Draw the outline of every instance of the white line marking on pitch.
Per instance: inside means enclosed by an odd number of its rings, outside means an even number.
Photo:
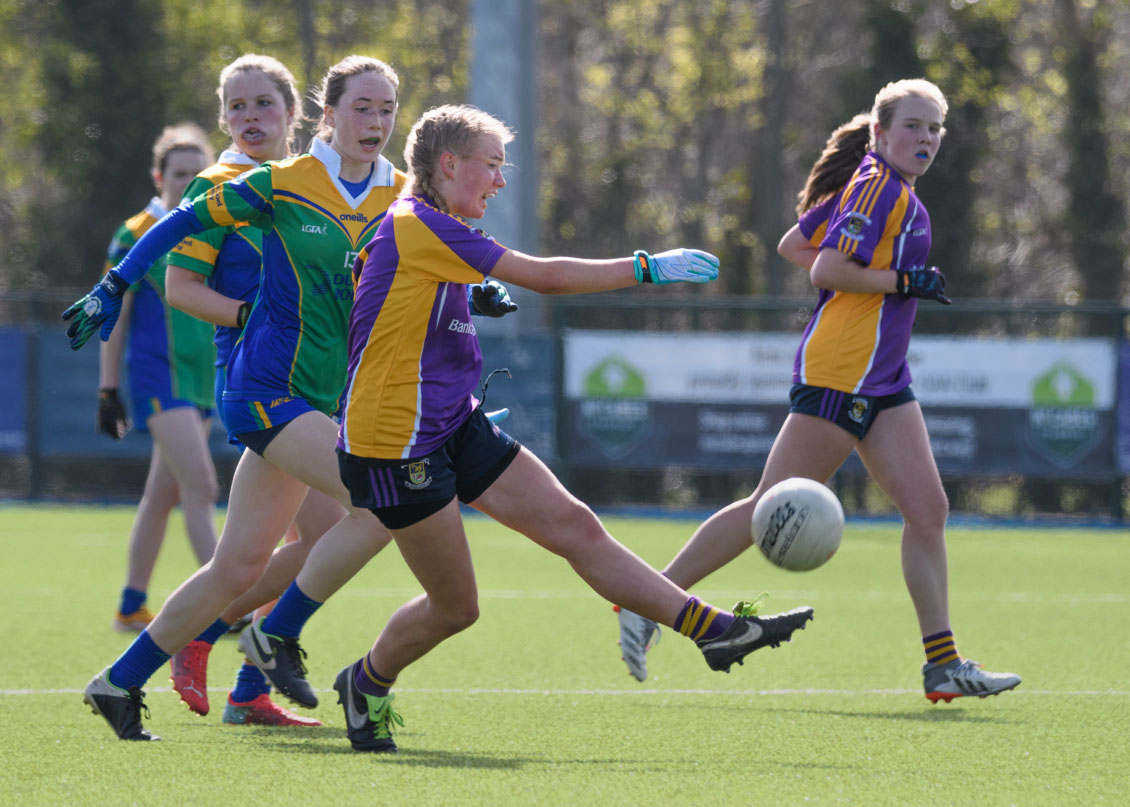
[[[397,692],[430,695],[434,694],[471,695],[609,696],[675,695],[700,696],[844,696],[898,696],[921,693],[920,689],[772,689],[726,690],[694,689],[634,689],[630,690],[610,689],[577,689],[463,688],[425,688],[397,687]],[[1125,697],[1130,696],[1130,690],[1048,690],[1016,689],[1009,696],[1092,696]],[[83,689],[0,689],[0,696],[55,695],[82,695]],[[173,691],[170,687],[153,687],[146,693],[169,693]],[[209,691],[225,693],[230,690],[225,687],[208,687]],[[333,692],[329,687],[314,690],[321,693]]]

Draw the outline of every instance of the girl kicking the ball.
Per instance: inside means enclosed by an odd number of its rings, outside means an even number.
[[[987,672],[958,654],[949,618],[945,524],[949,507],[929,442],[922,411],[912,391],[906,355],[919,298],[949,305],[942,273],[926,264],[931,242],[930,218],[914,191],[915,180],[928,170],[942,142],[947,102],[935,84],[919,79],[889,83],[876,95],[871,110],[834,131],[798,199],[799,220],[780,241],[779,254],[808,271],[820,295],[796,355],[788,415],[772,446],[759,484],[751,495],[722,509],[704,522],[664,571],[665,576],[687,589],[750,548],[752,512],[764,492],[787,477],[804,477],[826,483],[854,449],[877,484],[890,496],[903,518],[902,569],[919,621],[926,661],[923,667],[925,696],[933,702],[969,695],[987,696],[1013,688],[1021,682],[1016,674]],[[647,679],[645,652],[659,632],[655,624],[621,608],[621,651],[634,677]]]

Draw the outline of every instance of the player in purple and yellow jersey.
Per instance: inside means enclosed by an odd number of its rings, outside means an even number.
[[[211,389],[213,347],[210,326],[166,304],[166,259],[157,255],[123,299],[123,326],[100,348],[98,431],[120,440],[130,425],[118,392],[123,356],[127,366],[133,417],[139,430],[151,434],[152,452],[145,487],[130,534],[126,580],[113,624],[120,631],[142,631],[153,618],[146,605],[148,586],[173,508],[181,504],[189,539],[200,565],[209,561],[215,548],[214,504],[218,493],[217,478],[207,440],[213,409]],[[110,246],[104,272],[113,268],[148,229],[174,206],[193,176],[214,157],[204,132],[190,123],[165,128],[153,146],[152,177],[158,193],[143,211],[127,220],[116,232]]]
[[[274,599],[290,583],[311,543],[349,512],[348,525],[365,524],[356,540],[375,554],[390,538],[373,515],[351,505],[340,477],[333,448],[338,428],[334,418],[345,383],[347,324],[353,300],[352,264],[403,185],[405,176],[380,155],[395,124],[399,79],[391,67],[377,60],[353,55],[329,69],[316,97],[324,116],[308,153],[282,161],[266,163],[183,203],[148,232],[102,283],[64,313],[73,347],[79,349],[96,329],[106,339],[113,328],[121,293],[151,254],[167,251],[183,238],[213,228],[248,223],[263,230],[262,279],[258,295],[229,363],[222,408],[230,439],[246,445],[233,479],[226,522],[214,560],[174,591],[152,623],[113,665],[91,679],[83,698],[124,739],[150,740],[156,738],[141,725],[142,685],[176,652],[211,625],[243,594],[260,605]],[[310,535],[274,551],[311,487],[323,491],[341,502]],[[278,663],[301,665],[302,650],[294,642],[278,653]]]
[[[215,325],[215,399],[221,410],[228,362],[258,293],[262,263],[262,230],[240,221],[231,226],[209,229],[186,238],[168,254],[168,300],[172,305]],[[302,120],[299,95],[291,72],[274,57],[246,53],[224,68],[219,77],[220,128],[233,139],[217,162],[198,175],[183,194],[187,198],[195,197],[270,160],[281,160],[290,156],[297,126]],[[241,667],[224,709],[222,722],[231,725],[321,725],[317,720],[299,716],[272,703],[269,684],[255,665],[246,663]],[[223,631],[214,625],[175,654],[171,661],[173,687],[194,713],[208,714],[207,667],[209,652]],[[309,492],[286,538],[289,543],[297,542],[299,529],[316,530],[328,516],[341,510],[331,497],[317,491]],[[240,597],[220,617],[220,622],[238,624],[246,612]],[[301,547],[284,550],[289,554],[303,554]],[[259,615],[270,612],[267,604]]]
[[[404,152],[411,174],[409,191],[391,207],[365,251],[349,333],[349,379],[338,444],[341,474],[355,506],[376,513],[425,591],[394,612],[369,654],[342,669],[334,685],[345,711],[348,735],[355,750],[393,753],[392,726],[402,721],[392,708],[391,685],[403,669],[478,618],[475,576],[459,509],[463,501],[561,556],[601,595],[618,599],[695,637],[711,668],[725,670],[758,647],[780,644],[811,617],[811,608],[773,617],[728,614],[690,597],[612,538],[589,508],[568,494],[544,464],[489,420],[474,393],[480,382],[482,360],[465,290],[489,277],[543,293],[579,293],[623,288],[641,283],[706,282],[717,276],[717,259],[709,253],[687,249],[608,260],[531,257],[506,248],[466,223],[484,215],[488,201],[504,187],[505,145],[513,136],[503,123],[472,106],[443,106],[428,111],[414,124]],[[345,557],[338,570],[348,577],[355,569]]]
[[[930,446],[922,411],[911,389],[906,354],[919,298],[949,304],[942,273],[926,264],[931,243],[930,219],[914,190],[915,181],[927,171],[941,146],[947,103],[940,90],[925,79],[892,82],[877,94],[871,111],[834,131],[800,195],[799,222],[780,240],[779,253],[808,271],[820,295],[796,355],[789,414],[776,438],[757,488],[750,496],[724,508],[705,522],[663,572],[676,583],[690,587],[750,547],[750,522],[755,505],[765,491],[788,477],[806,477],[825,483],[854,450],[878,485],[890,496],[903,518],[902,563],[904,578],[918,618],[926,659],[923,669],[925,696],[933,702],[971,695],[982,697],[1011,689],[1021,682],[1016,674],[988,672],[958,655],[949,619],[945,524],[949,507]],[[621,648],[630,670],[640,681],[646,678],[645,650],[657,629],[644,618],[621,609]]]

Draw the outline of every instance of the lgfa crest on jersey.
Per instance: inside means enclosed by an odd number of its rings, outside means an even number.
[[[871,220],[863,214],[856,211],[851,211],[847,216],[847,220],[844,226],[841,227],[841,234],[848,238],[856,241],[861,240],[864,228],[871,223]]]

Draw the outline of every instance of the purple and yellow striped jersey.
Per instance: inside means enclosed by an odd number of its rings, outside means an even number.
[[[208,229],[184,238],[168,255],[168,263],[204,276],[208,285],[216,291],[230,298],[253,303],[259,287],[262,262],[262,230],[241,222],[229,227]],[[202,171],[187,188],[183,196],[190,199],[207,192],[214,186],[235,178],[260,164],[238,151],[224,150],[217,163]],[[215,326],[216,366],[225,367],[242,329],[234,327]]]
[[[893,293],[856,293],[822,290],[795,357],[793,381],[797,383],[866,395],[889,395],[902,389],[912,382],[906,356],[918,301]],[[878,155],[870,151],[840,195],[807,211],[800,219],[800,229],[819,249],[834,248],[871,270],[906,270],[925,267],[931,243],[930,217],[908,183]]]
[[[468,306],[466,284],[482,282],[507,249],[457,217],[438,210],[427,198],[415,196],[396,200],[358,261],[361,267],[349,329],[349,376],[338,446],[347,453],[365,458],[394,459],[422,457],[442,445],[469,416],[474,405],[473,392],[481,377],[482,357]]]

